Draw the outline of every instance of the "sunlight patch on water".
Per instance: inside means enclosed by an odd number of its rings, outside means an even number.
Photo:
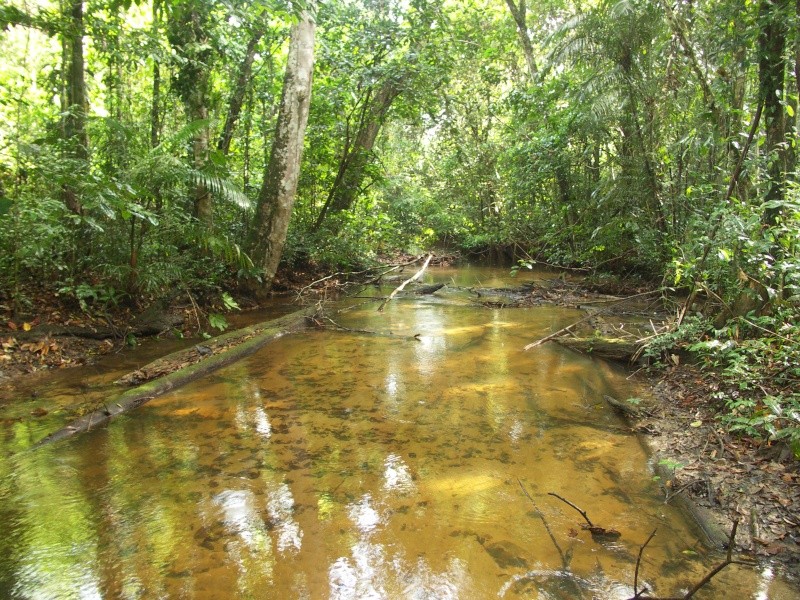
[[[400,456],[396,454],[390,454],[384,461],[384,481],[383,489],[388,492],[394,492],[407,495],[415,492],[415,486],[408,466]]]
[[[280,483],[276,488],[268,492],[267,499],[267,508],[272,521],[277,524],[276,528],[278,533],[277,546],[279,552],[295,552],[300,551],[303,534],[298,523],[293,519],[294,499],[291,491],[286,483]]]
[[[353,503],[348,506],[348,514],[355,527],[363,534],[368,534],[373,532],[381,522],[381,515],[374,509],[371,494],[365,494],[358,503]]]

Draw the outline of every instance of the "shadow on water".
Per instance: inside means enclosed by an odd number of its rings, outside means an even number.
[[[397,338],[318,330],[282,339],[249,358],[159,399],[105,427],[55,446],[8,455],[25,444],[17,423],[4,430],[0,475],[0,598],[465,598],[620,599],[630,597],[637,550],[655,526],[660,531],[647,550],[640,575],[647,587],[667,596],[684,590],[720,558],[704,548],[697,531],[673,507],[664,505],[639,442],[602,400],[603,393],[625,398],[642,393],[621,370],[550,345],[522,354],[523,345],[576,319],[577,311],[548,307],[524,310],[476,309],[445,288],[438,298],[399,298],[378,315],[375,302],[355,301],[336,317],[347,327],[391,331]],[[725,573],[697,598],[797,598],[797,593],[766,570],[761,572],[735,567]],[[547,494],[554,490],[587,510],[594,521],[622,532],[619,540],[598,542],[580,528],[579,515]],[[496,271],[434,272],[433,278],[460,278],[460,286],[502,279]],[[519,489],[522,481],[536,506]],[[399,337],[420,334],[419,341]]]

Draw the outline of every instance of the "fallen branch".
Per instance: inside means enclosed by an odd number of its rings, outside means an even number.
[[[434,254],[430,253],[427,258],[421,269],[416,272],[413,276],[405,281],[392,292],[378,307],[378,312],[382,312],[386,304],[387,304],[401,291],[410,283],[420,278],[428,266]]]
[[[583,510],[574,504],[570,501],[557,494],[552,492],[548,492],[547,494],[555,497],[570,506],[582,515],[582,516],[586,521],[589,527],[594,527],[594,525],[588,517],[587,513]]]
[[[524,494],[526,495],[533,505],[538,515],[541,519],[548,534],[555,547],[558,552],[561,559],[563,569],[567,570],[569,566],[569,561],[558,543],[541,511],[532,497],[525,488],[520,479],[517,480]]]
[[[379,280],[385,275],[396,270],[415,263],[420,260],[421,256],[410,261],[393,265],[375,267],[371,267],[360,271],[342,272],[337,272],[313,281],[300,289],[297,293],[297,299],[301,298],[306,291],[311,289],[316,285],[339,276],[350,276],[361,275],[376,271],[380,271],[377,275],[365,282],[366,284],[373,283]]]
[[[594,300],[590,300],[583,302],[578,306],[589,304],[614,303],[621,303],[635,298],[652,295],[672,290],[669,288],[663,287],[657,289],[631,295],[624,297],[617,297]]]
[[[571,338],[561,337],[555,341],[561,345],[575,351],[625,363],[633,362],[634,357],[640,350],[640,340],[635,340],[596,336],[585,338]]]
[[[622,402],[608,395],[603,395],[604,400],[613,408],[620,413],[629,418],[634,420],[639,419],[642,415],[641,409],[635,407],[626,402]]]
[[[621,537],[621,533],[619,531],[612,529],[607,529],[593,524],[589,518],[586,512],[570,501],[557,494],[549,491],[548,494],[555,497],[573,508],[581,514],[586,521],[588,525],[582,525],[582,528],[589,531],[593,537],[599,537],[615,539]]]
[[[727,545],[727,552],[725,560],[712,569],[683,596],[672,596],[668,597],[652,596],[646,596],[647,588],[638,591],[638,575],[644,549],[649,543],[655,534],[655,530],[647,539],[640,549],[636,564],[634,580],[634,596],[627,600],[687,600],[691,598],[701,589],[706,585],[720,572],[729,565],[734,564],[752,566],[753,563],[733,559],[732,555],[735,544],[734,543],[739,522],[737,517],[733,522]]]
[[[171,354],[164,358],[165,364],[180,365],[171,372],[121,394],[106,403],[100,408],[73,421],[69,424],[39,441],[34,447],[38,447],[58,441],[88,430],[92,427],[103,423],[123,413],[128,412],[167,392],[254,353],[269,342],[299,330],[306,326],[306,318],[312,314],[312,310],[304,309],[272,321],[228,333],[211,340],[203,347],[194,347]]]
[[[341,331],[387,337],[398,339],[409,339],[417,341],[420,341],[420,334],[418,333],[410,336],[393,334],[392,332],[383,332],[372,330],[348,328],[338,323],[331,318],[323,315],[314,317],[313,322],[319,327],[324,328],[328,328],[323,321],[326,321],[330,323],[333,329]]]
[[[538,346],[567,333],[570,333],[572,328],[585,322],[596,316],[596,314],[589,314],[575,322],[547,336],[527,345],[523,349],[523,351],[527,351]]]
[[[643,588],[641,592],[638,591],[638,580],[640,568],[641,561],[643,554],[644,550],[653,538],[655,535],[657,530],[654,529],[653,531],[644,543],[640,548],[638,553],[637,560],[635,568],[634,581],[634,599],[640,598],[641,594],[646,593],[647,588]]]

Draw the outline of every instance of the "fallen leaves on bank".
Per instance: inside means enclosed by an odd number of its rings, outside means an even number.
[[[660,463],[670,474],[663,483],[667,501],[684,494],[694,503],[711,511],[723,530],[737,517],[742,524],[737,535],[738,546],[756,556],[769,557],[795,569],[800,561],[800,465],[783,446],[730,435],[716,418],[717,408],[711,398],[714,381],[684,366],[671,371],[656,387],[658,401],[656,417],[648,420],[648,429],[657,433],[648,437],[649,445],[656,451]]]

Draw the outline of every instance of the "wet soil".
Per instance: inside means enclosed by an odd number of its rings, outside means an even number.
[[[800,464],[784,444],[774,445],[728,434],[716,417],[721,408],[713,396],[720,386],[715,377],[690,365],[672,366],[653,378],[653,399],[648,404],[649,415],[636,422],[637,429],[647,432],[644,440],[652,452],[662,480],[666,502],[688,501],[690,509],[708,532],[718,540],[729,532],[735,519],[740,522],[735,543],[740,550],[757,558],[769,558],[785,567],[787,575],[797,577],[800,560]]]

